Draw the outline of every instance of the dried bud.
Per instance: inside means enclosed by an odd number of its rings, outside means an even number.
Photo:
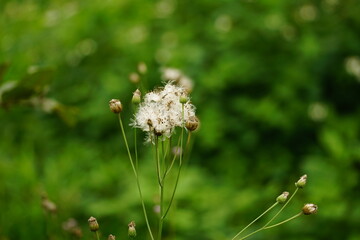
[[[96,219],[97,218],[91,217],[88,219],[90,230],[94,232],[98,231],[99,227],[99,225]]]
[[[138,65],[138,69],[139,73],[144,74],[147,72],[147,66],[144,62],[140,62]]]
[[[307,180],[307,176],[306,174],[302,176],[295,184],[296,187],[299,188],[303,188],[306,184]]]
[[[54,214],[57,212],[57,208],[56,204],[48,199],[46,195],[42,196],[42,203],[41,203],[44,210],[47,212]]]
[[[73,218],[69,218],[68,220],[62,223],[62,227],[64,231],[69,233],[74,236],[78,238],[81,238],[83,234],[81,229],[78,225],[77,221]]]
[[[289,192],[285,192],[287,191],[284,192],[276,198],[276,201],[281,204],[286,202],[287,199],[289,195]]]
[[[184,94],[183,93],[180,97],[180,100],[179,100],[181,104],[185,104],[188,100],[188,96]]]
[[[108,237],[108,240],[115,240],[116,239],[114,235],[110,234]]]
[[[187,122],[186,120],[185,127],[190,131],[194,131],[198,128],[199,124],[199,120],[196,116],[192,116],[190,117],[189,118]]]
[[[140,78],[139,74],[135,73],[131,73],[129,76],[130,81],[135,84],[138,84],[140,82]]]
[[[120,101],[121,100],[115,99],[113,99],[109,101],[109,105],[110,109],[113,113],[120,113],[122,110],[122,105]]]
[[[139,104],[141,100],[141,93],[139,89],[138,89],[133,93],[132,102],[134,104]]]
[[[131,221],[128,225],[129,229],[128,227],[128,236],[131,238],[135,238],[136,236],[136,231],[135,226],[136,226],[134,221]]]
[[[302,210],[302,212],[306,215],[316,214],[318,209],[318,206],[314,204],[310,203],[309,204],[305,204]]]

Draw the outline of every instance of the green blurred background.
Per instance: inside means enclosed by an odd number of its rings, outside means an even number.
[[[139,239],[148,239],[134,179],[120,134],[116,116],[108,110],[108,100],[119,97],[124,103],[124,119],[127,125],[132,115],[130,100],[135,87],[129,80],[129,73],[137,71],[138,62],[145,62],[149,71],[142,78],[148,90],[161,85],[161,67],[179,68],[194,81],[193,99],[202,126],[195,136],[191,161],[183,173],[177,196],[176,207],[165,226],[165,239],[228,239],[273,203],[274,199],[284,190],[293,191],[295,181],[304,173],[308,174],[308,184],[290,205],[282,219],[297,213],[304,203],[311,202],[319,205],[318,215],[303,217],[280,227],[254,235],[251,239],[360,239],[360,140],[360,0],[277,0],[164,0],[156,1],[134,0],[17,0],[1,0],[0,5],[0,205],[0,239],[76,239],[62,229],[62,223],[70,218],[77,219],[85,239],[93,238],[87,227],[87,218],[97,216],[104,240],[110,232],[120,239],[126,239],[128,222],[136,220]],[[141,175],[149,212],[157,201],[150,147],[141,144]],[[45,193],[58,207],[57,213],[50,215],[41,207],[41,196]],[[155,220],[155,213],[150,213],[150,219]],[[128,128],[130,140],[132,131]]]

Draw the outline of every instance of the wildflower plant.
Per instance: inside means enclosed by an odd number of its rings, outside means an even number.
[[[112,112],[118,115],[118,120],[130,163],[134,174],[144,216],[149,236],[153,240],[161,240],[164,222],[172,206],[179,181],[183,162],[184,154],[187,154],[192,132],[198,128],[199,122],[195,112],[195,107],[190,100],[188,95],[192,89],[186,88],[190,84],[182,85],[180,80],[185,77],[188,81],[188,78],[179,71],[172,69],[163,69],[163,79],[167,80],[164,87],[156,89],[145,94],[142,99],[140,89],[134,91],[132,99],[135,109],[130,125],[134,130],[134,150],[130,149],[121,116],[122,111],[124,111],[122,103],[117,99],[110,100],[109,105]],[[242,240],[248,238],[258,232],[276,227],[303,215],[309,215],[317,212],[318,207],[314,204],[306,204],[299,213],[285,220],[275,223],[274,222],[297,193],[299,189],[303,189],[307,181],[307,175],[303,175],[295,184],[296,188],[292,195],[286,191],[281,194],[275,199],[275,203],[257,217],[234,236],[230,240]],[[157,224],[150,223],[142,191],[138,168],[137,133],[137,129],[142,130],[146,136],[144,141],[154,149],[154,170],[156,173],[157,183],[159,191],[159,206],[157,206],[158,216],[158,220]],[[275,209],[279,205],[283,205],[272,217],[269,221],[255,231],[251,232],[244,236],[245,231],[266,214]],[[128,226],[129,227],[128,234],[131,239],[136,238],[135,222],[131,221]],[[175,177],[176,181],[171,186],[167,180],[172,173],[175,165],[179,166],[175,172]],[[139,76],[146,73],[146,65],[141,64],[139,68]],[[92,224],[97,226],[95,233],[97,234],[98,226],[97,221],[95,225],[89,218],[90,227],[93,232]],[[165,198],[165,190],[170,193],[168,199]],[[166,76],[178,76],[172,80]],[[154,232],[154,224],[158,229]],[[184,140],[186,134],[187,138],[186,144]],[[180,131],[180,134],[175,134],[176,131]]]

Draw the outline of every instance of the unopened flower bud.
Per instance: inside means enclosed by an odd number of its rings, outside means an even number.
[[[95,218],[91,216],[88,220],[89,224],[90,230],[94,232],[98,231],[99,227],[99,225],[96,219],[97,218]]]
[[[190,118],[186,121],[185,126],[189,131],[194,131],[198,128],[199,124],[199,119],[195,116],[190,116],[192,117],[188,117]]]
[[[303,208],[302,207],[302,212],[306,215],[316,214],[318,209],[318,206],[314,204],[310,203],[309,204],[305,204]]]
[[[138,89],[133,93],[132,102],[134,104],[139,104],[141,100],[141,93],[139,89]]]
[[[120,113],[122,110],[122,105],[120,101],[121,100],[115,99],[113,99],[109,101],[109,105],[110,109],[113,113]]]
[[[306,184],[307,180],[307,176],[306,174],[301,177],[300,178],[295,184],[296,187],[299,188],[303,188]]]
[[[147,72],[147,66],[144,62],[140,62],[138,65],[138,69],[139,73],[144,74]]]
[[[108,237],[108,240],[115,240],[116,239],[114,235],[110,234]]]
[[[129,229],[128,227],[128,236],[131,238],[135,238],[136,236],[136,231],[135,226],[136,226],[134,221],[131,221],[128,225]]]
[[[284,192],[276,198],[276,201],[281,204],[286,202],[287,199],[289,195],[289,192],[285,192],[287,191]]]
[[[130,81],[135,84],[138,84],[140,82],[140,78],[139,74],[134,72],[135,73],[131,73],[129,76]]]
[[[188,96],[184,94],[183,93],[180,97],[180,100],[179,100],[181,104],[185,104],[188,100]]]

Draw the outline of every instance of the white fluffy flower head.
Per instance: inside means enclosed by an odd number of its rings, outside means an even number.
[[[174,85],[171,83],[167,83],[164,88],[155,90],[146,94],[144,97],[144,101],[140,103],[139,107],[136,113],[135,113],[133,121],[131,125],[136,128],[139,128],[148,133],[147,141],[152,141],[155,136],[163,136],[169,138],[177,127],[183,127],[183,123],[187,121],[191,117],[195,117],[195,107],[191,104],[189,100],[184,104],[184,110],[180,101],[180,97],[187,94],[184,88]]]

